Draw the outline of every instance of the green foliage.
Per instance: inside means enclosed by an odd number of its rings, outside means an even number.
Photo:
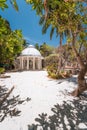
[[[8,5],[6,3],[7,0],[0,0],[0,7],[3,11],[5,8],[8,8]]]
[[[58,55],[56,54],[51,54],[53,55],[49,55],[49,56],[45,58],[45,68],[47,69],[48,75],[52,78],[57,78],[56,71],[57,73],[58,63]]]
[[[76,1],[77,2],[73,1],[69,2],[69,1],[66,2],[62,0],[59,1],[57,0],[52,1],[54,0],[47,1],[46,6],[48,10],[48,12],[46,12],[45,8],[43,8],[40,10],[39,8],[42,6],[44,1],[38,0],[27,0],[28,3],[32,5],[32,7],[40,17],[41,18],[39,23],[40,23],[41,26],[42,24],[42,32],[43,34],[46,33],[48,28],[51,27],[50,38],[52,38],[53,33],[54,35],[54,30],[56,30],[56,36],[61,35],[62,35],[62,39],[64,36],[69,39],[68,40],[72,41],[72,36],[74,32],[75,34],[75,32],[79,34],[77,39],[76,40],[82,39],[84,43],[85,36],[87,32],[86,29],[87,31],[87,7],[86,9],[87,3],[84,1],[80,2]],[[37,9],[38,10],[39,10],[39,13],[37,13]],[[47,14],[47,17],[45,17],[45,14]],[[33,7],[34,5],[35,7],[34,9]],[[41,14],[43,15],[40,15]]]
[[[49,77],[53,79],[63,79],[64,77],[60,74],[54,73],[49,71],[48,74]]]
[[[0,68],[0,74],[4,73],[5,71],[5,69],[1,67]]]
[[[3,11],[5,8],[8,8],[8,6],[6,2],[8,1],[6,0],[0,0],[0,7]],[[10,0],[10,2],[15,10],[18,11],[19,11],[18,6],[16,0]]]
[[[59,55],[57,54],[51,54],[53,55],[49,55],[49,56],[45,58],[45,66],[47,70],[48,74],[48,76],[54,79],[59,79],[66,78],[72,76],[70,75],[72,74],[67,71],[66,73],[63,69],[61,70],[62,69],[58,70],[59,60]],[[75,57],[72,56],[72,51],[70,46],[70,48],[66,45],[64,45],[62,49],[63,49],[62,52],[62,59],[65,61],[68,60],[66,61],[69,63],[73,62],[72,61],[72,59],[75,63],[75,60],[76,62]],[[64,63],[63,64],[65,67],[65,62]],[[59,53],[59,50],[58,51]]]
[[[43,5],[43,1],[41,0],[25,0],[27,3],[32,5],[32,9],[35,10],[36,10],[36,14],[42,16],[44,7]]]
[[[11,31],[11,29],[8,21],[7,21],[1,17],[0,18],[0,24],[1,22],[0,27],[0,63],[3,64],[12,64],[12,63],[17,55],[20,54],[21,50],[22,52],[24,41],[22,35],[22,34],[21,30],[19,30]]]
[[[56,70],[56,73],[51,71],[48,71],[48,75],[50,78],[57,79],[62,79],[71,77],[71,72],[70,74],[67,70],[67,72],[63,71],[60,71],[58,74]]]
[[[56,67],[56,63],[58,63],[58,54],[52,54],[48,56],[45,58],[45,65],[46,67],[52,65],[53,63]]]
[[[45,44],[47,43],[42,43],[44,44],[40,45],[40,51],[43,57],[44,55],[44,57],[48,56],[53,53],[54,49],[54,48],[49,45]]]
[[[37,50],[40,50],[39,44],[37,43],[36,42],[35,47]]]

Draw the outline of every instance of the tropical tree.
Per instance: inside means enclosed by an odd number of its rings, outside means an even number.
[[[38,51],[40,48],[39,44],[37,43],[36,42],[35,47]]]
[[[5,69],[8,63],[8,66],[12,64],[14,63],[12,63],[18,54],[20,54],[20,53],[24,46],[26,46],[26,41],[23,39],[22,32],[21,30],[16,30],[12,31],[10,27],[10,25],[8,21],[0,16],[0,55],[1,53],[0,58],[0,66],[3,66],[4,64]],[[6,2],[8,1],[6,0],[1,0],[0,3],[0,7],[3,11],[5,8],[8,8],[8,6]],[[10,2],[12,5],[13,7],[14,5],[15,10],[18,11],[18,7],[16,1],[17,0],[10,0]]]
[[[54,49],[54,48],[44,42],[41,46],[40,44],[40,49],[39,49],[43,57],[44,55],[44,57],[48,56],[53,53]]]
[[[80,66],[80,71],[78,77],[78,86],[76,90],[72,93],[72,95],[77,96],[87,89],[87,84],[85,79],[85,75],[87,71],[87,62],[86,58],[83,59],[82,55],[76,47],[77,43],[81,44],[82,42],[82,47],[83,45],[86,49],[87,41],[86,43],[87,27],[87,2],[85,1],[76,1],[70,0],[72,1],[67,1],[67,2],[63,0],[44,0],[44,2],[41,0],[36,0],[38,1],[32,0],[27,0],[32,6],[33,9],[35,9],[38,15],[43,16],[43,14],[46,20],[47,20],[48,24],[49,25],[53,26],[55,28],[57,27],[59,32],[63,33],[67,30],[69,35],[66,36],[67,39],[70,39],[71,42],[70,43],[72,47],[73,51],[74,54],[75,52],[75,55]]]
[[[12,64],[12,63],[18,54],[20,54],[21,50],[22,52],[24,42],[21,30],[17,30],[13,31],[11,30],[9,22],[1,17],[0,18],[0,23],[1,21],[0,28],[0,64],[4,64],[4,65],[8,64],[8,65]]]
[[[58,45],[59,50],[58,55],[59,53],[58,67],[57,71],[56,72],[58,75],[60,73],[62,64],[62,54],[61,56],[62,52],[62,42],[64,33],[63,35],[63,33],[58,31],[58,25],[57,27],[52,25],[51,24],[50,37],[51,41],[53,36],[53,35],[56,30],[56,37],[58,37],[59,35],[60,40],[58,44],[59,46]],[[42,25],[42,34],[45,34],[50,26],[50,24],[49,19],[46,19],[44,15],[40,18],[39,24]]]

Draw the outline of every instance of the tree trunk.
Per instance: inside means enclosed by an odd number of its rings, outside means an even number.
[[[80,70],[78,77],[78,85],[77,89],[72,92],[73,97],[74,96],[78,96],[83,92],[86,90],[87,90],[87,84],[85,79],[85,75],[87,71],[87,65],[85,66],[84,67],[84,68]]]
[[[62,43],[62,35],[60,33],[60,43],[59,50],[58,54],[59,52],[58,63],[57,73],[58,75],[61,71],[62,65],[62,50],[63,52]]]
[[[72,93],[73,96],[78,96],[83,92],[86,90],[87,90],[87,84],[85,79],[85,75],[87,71],[87,62],[85,65],[84,63],[84,59],[83,61],[80,55],[76,49],[75,47],[76,39],[76,34],[73,35],[72,48],[76,56],[78,62],[80,66],[80,71],[78,75],[78,85],[77,89],[75,89]]]

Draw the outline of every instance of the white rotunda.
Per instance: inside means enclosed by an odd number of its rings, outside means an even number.
[[[40,53],[33,45],[30,45],[22,51],[19,57],[17,57],[17,67],[16,68],[20,70],[41,70],[42,68],[42,62],[43,58]]]

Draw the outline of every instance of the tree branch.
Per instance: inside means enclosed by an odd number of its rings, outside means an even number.
[[[47,1],[49,0],[44,0],[44,4],[45,14],[45,20],[47,18],[48,12]]]
[[[75,46],[77,34],[75,32],[73,35],[72,44],[72,48],[74,51],[79,64],[80,64],[80,67],[83,68],[84,68],[84,64],[82,59]]]

